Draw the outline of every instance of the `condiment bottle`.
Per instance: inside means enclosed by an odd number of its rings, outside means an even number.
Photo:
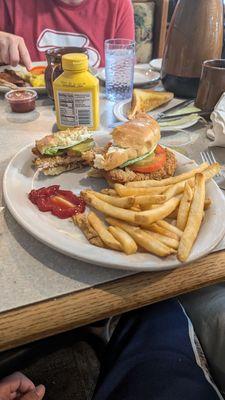
[[[66,54],[75,53],[83,53],[87,54],[87,50],[86,48],[72,47],[62,47],[58,48],[51,48],[47,50],[46,50],[45,54],[47,61],[47,66],[45,70],[45,82],[48,95],[53,101],[54,94],[53,93],[53,82],[57,77],[61,75],[63,71],[62,68],[62,56]]]
[[[201,74],[202,65],[205,60],[217,59],[221,58],[223,39],[223,0],[179,0],[172,19],[167,37],[163,59],[162,72],[162,81],[166,90],[174,92],[176,96],[195,98],[197,93]]]
[[[64,72],[53,82],[53,86],[55,105],[56,109],[57,123],[59,130],[63,130],[67,128],[83,125],[87,126],[91,130],[96,130],[99,125],[99,80],[88,72],[88,55],[71,53],[62,56],[62,67]]]

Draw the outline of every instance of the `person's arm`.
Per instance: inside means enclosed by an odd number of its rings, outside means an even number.
[[[12,400],[16,399],[25,400],[42,400],[44,396],[45,392],[45,388],[42,384],[36,387],[35,386],[32,381],[20,372],[17,372],[5,378],[0,381],[0,400]]]
[[[131,0],[120,0],[118,9],[118,13],[116,27],[115,38],[131,39],[132,41],[135,37],[134,18],[134,12]]]
[[[0,0],[0,59],[0,63],[7,64],[14,66],[18,65],[20,63],[24,65],[28,70],[32,68],[30,56],[24,41],[22,37],[17,36],[13,34],[13,25],[12,14],[13,16],[12,2],[9,0]]]

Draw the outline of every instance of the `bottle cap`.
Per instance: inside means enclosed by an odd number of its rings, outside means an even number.
[[[86,71],[88,68],[88,58],[86,54],[80,53],[71,53],[62,56],[62,66],[63,70],[66,70],[79,72]]]

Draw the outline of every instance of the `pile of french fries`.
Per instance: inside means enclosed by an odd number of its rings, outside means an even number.
[[[132,182],[122,185],[116,183],[112,189],[105,189],[100,192],[89,190],[82,191],[81,195],[89,206],[101,213],[101,217],[91,210],[86,216],[85,230],[81,228],[85,225],[79,224],[78,217],[73,217],[74,221],[82,230],[92,244],[91,237],[99,240],[95,245],[123,252],[128,255],[145,251],[161,257],[176,255],[181,262],[187,261],[200,229],[206,210],[211,206],[211,200],[205,197],[205,183],[221,171],[218,162],[211,165],[204,163],[192,170],[176,176],[159,181],[151,180]]]

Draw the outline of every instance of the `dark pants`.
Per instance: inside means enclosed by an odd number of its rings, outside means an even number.
[[[124,315],[120,320],[106,351],[106,355],[93,400],[214,400],[222,398],[216,388],[207,379],[203,370],[197,363],[195,354],[192,345],[194,338],[192,334],[192,327],[183,310],[177,301],[171,300],[147,307]]]

